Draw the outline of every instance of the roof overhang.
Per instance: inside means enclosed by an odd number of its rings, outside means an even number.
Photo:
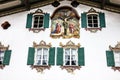
[[[52,4],[55,0],[0,0],[0,17],[3,16],[4,16],[20,12],[25,11],[36,8]],[[87,5],[92,7],[96,7],[101,9],[114,12],[119,13],[120,13],[120,0],[76,0],[78,2],[81,4]],[[59,2],[61,1],[65,1],[63,0],[58,0]],[[71,2],[75,0],[67,0],[70,1],[71,1]]]

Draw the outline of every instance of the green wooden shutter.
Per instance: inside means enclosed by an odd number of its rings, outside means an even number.
[[[87,28],[87,20],[86,13],[82,13],[81,16],[81,27],[83,28]]]
[[[105,28],[106,27],[105,18],[105,14],[103,13],[99,13],[99,18],[100,26],[101,28]]]
[[[32,26],[32,19],[33,15],[32,17],[33,14],[27,14],[27,17],[26,28],[31,28]]]
[[[29,47],[28,54],[27,65],[33,65],[34,64],[34,60],[35,48],[31,47]]]
[[[114,56],[113,51],[106,51],[106,56],[107,62],[107,66],[115,66]]]
[[[49,15],[50,14],[46,13],[44,15],[44,28],[49,28]]]
[[[78,48],[78,63],[80,66],[84,66],[85,65],[84,58],[84,48]]]
[[[57,65],[63,65],[63,48],[59,48],[58,46],[57,51]]]
[[[11,50],[6,50],[4,56],[3,65],[9,65],[11,54]]]
[[[55,47],[51,48],[49,50],[49,65],[54,65],[55,63]]]

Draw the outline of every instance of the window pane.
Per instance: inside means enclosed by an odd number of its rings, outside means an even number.
[[[34,28],[37,28],[37,25],[34,25]]]
[[[92,19],[92,16],[88,15],[88,19]]]
[[[42,27],[44,26],[41,24],[39,24],[39,28]]]
[[[70,65],[70,61],[65,61],[65,65]]]
[[[74,55],[76,54],[76,49],[71,49],[71,54]]]
[[[38,60],[37,63],[37,65],[41,65],[41,60]]]
[[[71,58],[71,60],[75,60],[75,55],[72,55]]]
[[[46,60],[47,60],[47,55],[43,55],[43,59]]]
[[[65,60],[70,60],[70,56],[69,55],[65,55]]]
[[[76,65],[76,61],[72,61],[71,64],[72,65]]]
[[[92,23],[92,20],[88,20],[88,23]]]
[[[43,49],[43,54],[46,55],[48,54],[48,49],[46,48]]]
[[[91,26],[93,25],[88,23],[88,26],[91,27],[93,27]]]
[[[41,15],[40,18],[41,19],[43,20],[43,15]]]
[[[120,53],[119,52],[115,52],[114,54],[115,64],[116,67],[120,67]]]
[[[70,49],[65,49],[65,55],[70,55]]]
[[[43,60],[43,64],[42,62],[43,65],[47,65],[47,60]]]
[[[41,55],[37,55],[36,58],[36,60],[40,60],[41,59]]]
[[[38,48],[40,49],[37,49],[37,55],[41,55],[42,53],[42,48]]]
[[[36,16],[35,15],[34,20],[38,20],[38,16]]]
[[[97,19],[97,15],[93,15],[93,19]]]
[[[98,23],[98,20],[93,20],[93,23]]]
[[[4,51],[0,51],[0,61],[3,61],[4,55]]]
[[[94,24],[94,27],[98,27],[98,24]]]
[[[42,24],[44,22],[42,20],[38,22]]]
[[[38,22],[38,20],[34,20],[34,24],[37,24]]]

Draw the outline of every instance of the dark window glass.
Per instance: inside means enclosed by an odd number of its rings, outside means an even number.
[[[88,23],[92,23],[92,20],[88,20]]]
[[[88,26],[91,27],[92,27],[92,24],[89,23]]]
[[[94,14],[89,14],[91,15],[88,15],[87,19],[88,17],[88,27],[94,27],[92,28],[97,27],[98,27],[98,15]]]
[[[94,24],[94,27],[98,27],[98,24]]]
[[[93,19],[91,18],[93,17],[88,15],[88,19]]]
[[[43,17],[44,19],[43,15],[35,15],[34,18],[34,23],[33,27],[35,28],[39,28],[43,27]]]

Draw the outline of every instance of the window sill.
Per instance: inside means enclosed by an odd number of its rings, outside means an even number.
[[[81,66],[61,66],[61,69],[63,69],[67,70],[68,73],[73,73],[76,69],[80,70]]]
[[[96,33],[99,29],[101,32],[102,28],[86,28],[85,27],[86,31],[91,31],[89,32]]]
[[[41,73],[46,69],[48,69],[49,70],[51,66],[45,65],[32,65],[31,68],[34,69],[34,68],[38,71],[36,72],[41,72]]]
[[[5,66],[6,65],[0,65],[0,69],[3,69]]]
[[[35,33],[39,33],[41,31],[45,31],[45,29],[43,28],[30,28],[29,31],[33,31]]]
[[[120,73],[120,67],[113,67],[112,68],[115,72],[117,69]]]

